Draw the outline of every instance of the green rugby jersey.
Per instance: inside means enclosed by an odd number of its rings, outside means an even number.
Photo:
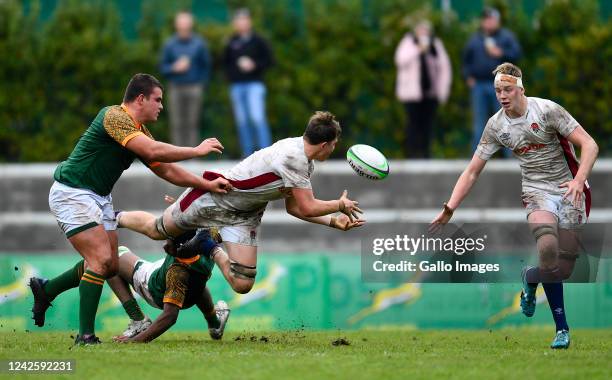
[[[148,283],[148,288],[151,295],[156,304],[163,309],[163,303],[171,303],[176,305],[182,309],[186,309],[194,305],[201,295],[209,278],[215,263],[208,257],[204,257],[200,255],[186,259],[176,258],[167,254],[162,265],[151,274]]]
[[[114,185],[121,175],[131,164],[137,156],[124,146],[133,138],[143,134],[149,137],[153,138],[145,126],[137,123],[129,114],[125,105],[106,106],[100,111],[88,128],[80,138],[67,160],[60,163],[54,173],[54,179],[59,182],[72,187],[91,190],[100,195],[105,196],[111,193]],[[158,165],[158,163],[144,163],[151,167]]]

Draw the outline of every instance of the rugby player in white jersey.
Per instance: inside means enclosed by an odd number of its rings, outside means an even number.
[[[582,225],[586,223],[591,203],[589,186],[587,181],[598,153],[598,147],[595,141],[564,108],[550,100],[525,96],[521,70],[513,64],[503,63],[494,70],[494,84],[497,98],[502,108],[489,119],[473,158],[458,180],[448,201],[441,212],[431,223],[431,229],[436,229],[450,220],[454,211],[468,194],[488,160],[499,148],[508,147],[519,161],[522,174],[522,198],[530,228],[535,238],[539,255],[539,266],[525,268],[522,273],[523,287],[521,298],[522,313],[531,318],[535,311],[537,285],[542,282],[556,326],[556,334],[550,348],[568,348],[570,343],[569,328],[566,321],[563,297],[563,281],[569,278],[573,271],[578,249],[578,233]],[[581,148],[581,164],[576,158],[573,145]]]
[[[207,171],[202,175],[205,179],[225,177],[233,188],[222,196],[190,187],[158,218],[144,211],[125,211],[117,215],[119,226],[142,233],[155,240],[172,240],[187,231],[203,228],[218,227],[226,251],[220,248],[213,251],[212,255],[215,262],[232,288],[239,293],[248,293],[253,286],[256,274],[258,233],[260,222],[268,202],[284,198],[286,210],[289,214],[306,221],[346,231],[364,224],[358,213],[363,213],[356,202],[348,199],[346,189],[338,199],[326,201],[314,198],[310,178],[314,170],[314,161],[325,161],[333,152],[341,132],[340,124],[332,113],[318,111],[310,118],[303,136],[284,139],[254,153],[227,171]],[[172,255],[189,257],[201,250],[192,244],[167,250]],[[340,212],[339,216],[333,216],[335,212]]]

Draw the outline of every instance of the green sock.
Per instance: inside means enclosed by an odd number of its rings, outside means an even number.
[[[102,276],[90,270],[86,270],[80,282],[79,289],[80,296],[79,315],[79,324],[80,322],[79,333],[81,336],[89,334],[94,334],[95,328],[95,318],[105,279]]]
[[[122,304],[122,305],[124,309],[130,318],[131,319],[136,321],[140,321],[144,319],[145,318],[137,302],[134,298],[133,298],[123,303]]]
[[[48,281],[43,288],[45,292],[50,299],[54,299],[58,295],[65,291],[79,286],[81,278],[83,274],[84,268],[84,260],[81,260],[73,267],[65,272],[54,278]]]
[[[205,314],[205,318],[209,327],[212,328],[217,328],[220,326],[220,322],[214,309],[213,309],[211,313],[209,314]]]

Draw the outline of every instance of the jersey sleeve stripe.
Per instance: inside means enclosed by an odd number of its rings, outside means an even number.
[[[558,133],[559,142],[562,147],[565,159],[568,165],[570,171],[574,179],[579,169],[579,164],[571,147],[569,140],[565,137]],[[591,192],[590,188],[586,182],[583,189],[585,197],[585,209],[587,217],[589,216],[591,207]]]
[[[186,264],[191,264],[195,262],[200,259],[200,255],[197,255],[190,258],[179,258],[177,257],[174,259],[181,263]]]
[[[144,133],[140,131],[136,131],[128,135],[122,140],[121,144],[122,146],[126,146],[126,145],[129,141],[135,137],[140,135],[144,135]]]
[[[272,172],[268,172],[260,175],[243,180],[234,180],[228,179],[232,186],[238,189],[243,190],[248,190],[263,186],[278,180],[282,179],[281,177]],[[206,171],[203,175],[204,179],[212,181],[220,177],[225,178],[223,175],[214,172]]]
[[[248,190],[263,186],[278,180],[282,179],[281,177],[272,172],[268,172],[254,177],[243,180],[235,180],[227,179],[233,187],[242,190]],[[181,211],[185,211],[193,202],[201,196],[207,193],[207,191],[199,189],[192,189],[179,203]],[[226,178],[221,174],[208,171],[203,172],[203,178],[209,181],[213,181],[218,178]]]
[[[163,303],[170,303],[175,305],[179,307],[179,308],[183,306],[183,303],[179,301],[169,297],[164,297],[163,299]]]

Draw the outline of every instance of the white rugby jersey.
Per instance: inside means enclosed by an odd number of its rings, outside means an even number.
[[[211,193],[210,195],[214,201],[220,208],[234,212],[240,212],[249,213],[263,210],[269,201],[277,200],[285,197],[287,188],[301,188],[312,189],[310,179],[314,169],[314,164],[305,154],[303,137],[296,137],[281,140],[266,148],[257,151],[230,169],[223,171],[206,171],[203,175],[206,180],[213,180],[221,176],[229,180],[234,188],[226,194]],[[194,200],[204,194],[202,190],[192,189],[190,193],[180,201],[181,210],[185,210]]]
[[[525,115],[515,119],[509,118],[502,108],[489,119],[475,153],[482,159],[487,160],[498,150],[503,147],[511,148],[515,157],[519,160],[522,173],[522,181],[523,191],[542,191],[554,194],[564,194],[567,189],[559,188],[560,184],[572,180],[578,169],[578,163],[573,146],[566,138],[579,126],[577,121],[561,106],[550,100],[533,97],[527,97],[528,106]]]

